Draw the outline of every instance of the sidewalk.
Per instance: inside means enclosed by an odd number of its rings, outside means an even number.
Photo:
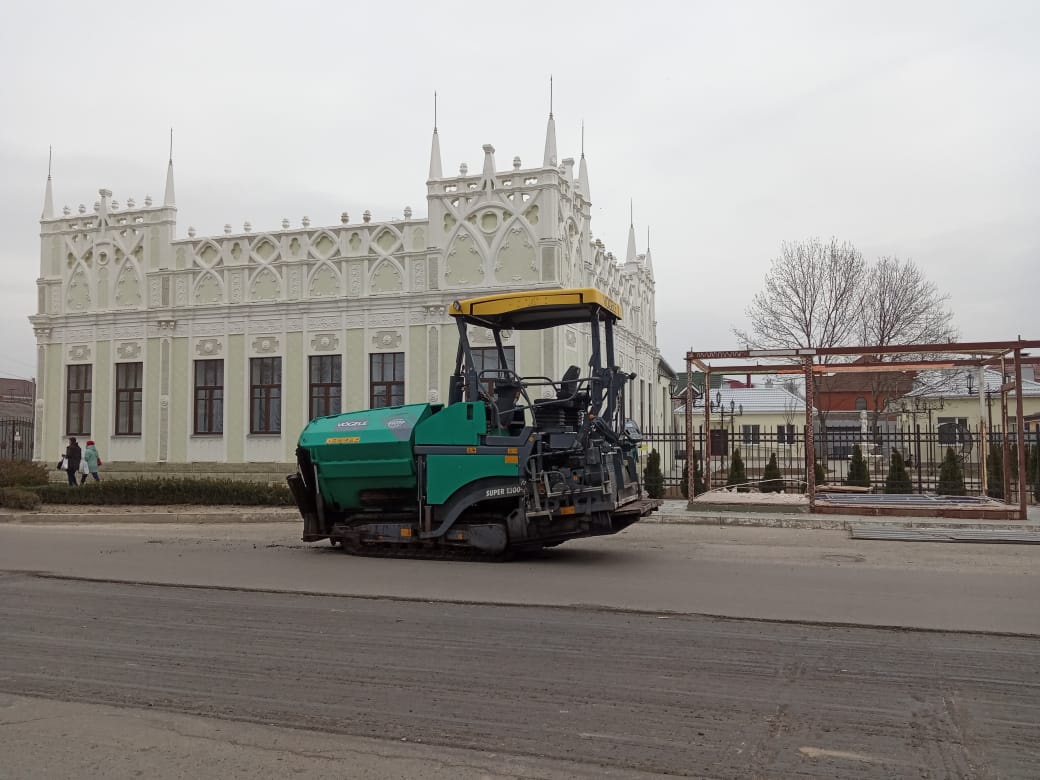
[[[640,522],[647,524],[742,526],[774,528],[850,530],[854,528],[954,528],[964,530],[1003,530],[1040,531],[1040,507],[1029,507],[1029,520],[1023,521],[906,517],[873,517],[853,515],[816,515],[800,512],[760,511],[749,512],[731,511],[689,511],[685,500],[668,499],[659,510]],[[284,507],[182,506],[171,508],[151,506],[88,506],[50,505],[40,511],[30,512],[0,509],[0,523],[41,524],[139,524],[144,523],[163,524],[300,523],[301,519],[297,509]]]

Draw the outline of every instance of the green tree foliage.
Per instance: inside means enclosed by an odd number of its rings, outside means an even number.
[[[849,464],[848,475],[845,481],[845,485],[864,487],[871,487],[871,482],[868,465],[863,455],[861,446],[857,443],[853,448],[852,456]]]
[[[746,485],[742,487],[737,487],[738,492],[748,492],[749,488],[746,486],[747,478],[745,466],[741,456],[739,448],[734,448],[726,484],[729,486],[737,486]]]
[[[952,448],[948,448],[941,466],[937,490],[940,495],[962,496],[966,494],[963,473],[960,460]]]
[[[912,483],[906,469],[902,455],[898,451],[893,450],[890,462],[890,466],[885,485],[885,493],[890,494],[904,494],[912,492]]]
[[[665,493],[664,478],[660,465],[661,459],[660,455],[656,449],[652,449],[647,458],[646,467],[643,474],[644,487],[647,493],[650,498],[663,498]]]
[[[761,492],[771,492],[782,493],[784,490],[784,484],[778,462],[776,452],[770,454],[769,460],[763,472],[762,479],[759,484]]]
[[[995,443],[991,443],[986,460],[987,484],[987,495],[992,498],[1004,500],[1003,479],[1003,465],[1002,448]]]

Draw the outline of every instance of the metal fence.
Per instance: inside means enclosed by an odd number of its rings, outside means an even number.
[[[33,420],[28,418],[0,418],[0,459],[11,459],[28,461],[32,459],[34,427]]]
[[[827,484],[842,484],[847,479],[853,448],[860,445],[874,490],[883,490],[893,450],[902,454],[915,493],[933,493],[937,491],[942,462],[951,448],[959,461],[968,495],[981,495],[982,453],[978,428],[959,427],[927,431],[918,426],[914,429],[898,428],[867,434],[845,429],[826,430],[815,435],[814,446],[817,461],[825,470]],[[805,470],[804,434],[800,430],[786,434],[712,430],[710,475],[712,488],[724,485],[729,471],[734,450],[739,449],[749,482],[760,479],[771,454],[775,454],[789,493],[804,490]],[[644,455],[652,450],[659,451],[667,496],[680,496],[686,453],[685,433],[650,432],[643,439]],[[1017,449],[1014,434],[1009,437],[1008,457],[1003,464],[1008,471],[1011,491],[1005,500],[1017,502]],[[1039,455],[1027,463],[1027,482],[1031,485],[1040,481],[1040,459]],[[700,462],[704,448],[704,428],[694,429],[694,456]],[[1002,433],[998,430],[989,434],[989,450],[1004,453]],[[1032,446],[1040,449],[1040,431],[1034,430],[1025,434],[1027,454]],[[1026,487],[1030,503],[1036,503],[1033,490]]]

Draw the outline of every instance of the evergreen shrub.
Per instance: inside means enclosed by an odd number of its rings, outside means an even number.
[[[729,486],[737,486],[738,492],[749,492],[749,487],[745,484],[748,482],[744,463],[740,454],[739,448],[735,448],[731,459],[729,471],[726,484]]]
[[[893,450],[890,462],[890,466],[885,485],[885,494],[903,494],[913,492],[912,482],[907,471],[901,454],[897,451]]]
[[[46,464],[10,459],[0,460],[0,487],[33,487],[45,485],[49,482],[50,477],[49,473],[50,469]]]
[[[660,465],[661,457],[656,449],[652,449],[647,458],[647,464],[643,474],[644,487],[649,497],[657,499],[664,497],[665,490],[664,483],[664,477]]]
[[[992,498],[1004,500],[1003,479],[1003,464],[1002,451],[1001,447],[991,443],[986,460],[987,486],[987,495]]]
[[[42,503],[86,505],[186,505],[295,506],[286,483],[279,484],[213,479],[141,479],[130,480],[106,480],[99,482],[92,481],[75,488],[65,484],[49,484],[36,489]]]
[[[861,446],[857,444],[853,446],[852,456],[849,464],[848,475],[844,483],[850,486],[871,487],[871,482],[868,465],[863,455]]]
[[[4,487],[0,489],[0,506],[13,509],[34,510],[40,506],[40,498],[35,492],[21,487]]]
[[[962,496],[966,494],[963,472],[960,460],[952,448],[948,448],[940,469],[937,491],[939,495]]]
[[[778,462],[776,452],[770,454],[769,460],[763,472],[763,477],[758,486],[762,492],[771,492],[780,493],[784,492],[784,484]]]

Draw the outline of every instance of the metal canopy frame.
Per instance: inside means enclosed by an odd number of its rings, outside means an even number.
[[[688,351],[686,357],[687,380],[685,394],[686,462],[693,465],[693,368],[704,373],[705,398],[712,374],[802,374],[805,380],[805,462],[810,511],[816,512],[815,447],[813,419],[815,376],[836,373],[865,373],[975,367],[981,369],[999,366],[1002,378],[1001,397],[1004,476],[1004,496],[1010,496],[1008,421],[1008,393],[1015,394],[1019,519],[1027,519],[1027,503],[1024,422],[1022,391],[1022,365],[1040,365],[1040,358],[1027,356],[1023,350],[1040,348],[1040,340],[1023,340],[1020,336],[1016,340],[784,349],[764,349]],[[705,487],[711,489],[711,436],[710,405],[705,403],[705,450],[703,459]],[[909,359],[866,363],[826,362],[831,358],[879,357],[883,355],[907,355]],[[760,360],[786,360],[779,362],[713,366],[708,360]],[[694,497],[695,468],[687,468],[688,496]],[[1012,382],[1005,381],[1010,368],[1015,374]],[[988,432],[983,427],[982,443],[985,448]],[[986,474],[983,466],[982,475],[984,492]],[[919,356],[935,356],[941,357],[923,359]]]

